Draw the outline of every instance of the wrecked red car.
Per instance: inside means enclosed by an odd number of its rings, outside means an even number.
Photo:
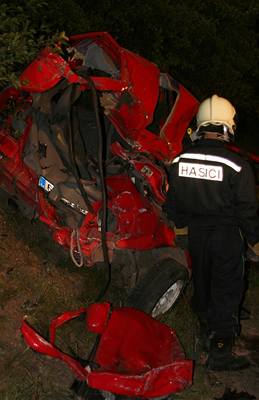
[[[74,36],[55,49],[45,48],[21,75],[19,88],[7,88],[0,95],[1,124],[0,131],[0,186],[14,203],[31,218],[44,222],[50,229],[54,240],[69,250],[73,262],[79,267],[84,265],[89,267],[103,261],[119,265],[127,280],[127,288],[131,289],[129,303],[155,315],[165,312],[175,302],[189,275],[188,255],[174,244],[174,232],[162,212],[167,186],[166,166],[182,150],[182,141],[188,126],[197,110],[198,102],[183,86],[167,74],[161,73],[157,66],[136,54],[119,46],[108,33],[100,32]]]

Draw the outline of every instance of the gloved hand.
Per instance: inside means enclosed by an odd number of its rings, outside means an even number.
[[[252,245],[248,244],[248,247],[246,255],[249,261],[255,262],[259,262],[259,242],[255,243],[257,244]]]
[[[188,248],[188,227],[179,228],[175,227],[174,226],[175,240],[176,246],[180,247],[180,248],[184,249]]]

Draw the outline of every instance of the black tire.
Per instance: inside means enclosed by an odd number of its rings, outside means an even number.
[[[173,259],[167,259],[149,269],[147,272],[134,288],[130,292],[126,302],[126,306],[137,308],[155,317],[163,314],[171,308],[179,297],[183,290],[188,280],[188,272],[186,268]],[[163,304],[160,300],[164,297],[165,302]]]

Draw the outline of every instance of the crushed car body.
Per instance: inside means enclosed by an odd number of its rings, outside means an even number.
[[[20,88],[7,88],[0,95],[1,126],[0,131],[0,187],[5,190],[16,204],[31,218],[37,218],[51,229],[53,239],[68,250],[76,266],[86,265],[90,267],[103,260],[104,230],[109,262],[113,261],[129,250],[138,254],[151,254],[158,264],[171,258],[188,270],[189,264],[185,254],[174,245],[174,231],[161,211],[167,188],[166,166],[182,150],[182,141],[188,126],[198,107],[198,101],[179,83],[167,74],[161,72],[157,66],[136,54],[119,46],[106,31],[74,36],[56,49],[43,49],[39,55],[20,75]]]

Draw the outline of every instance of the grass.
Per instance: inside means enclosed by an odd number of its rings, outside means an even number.
[[[76,309],[82,306],[86,306],[96,298],[99,292],[106,282],[107,275],[101,267],[91,270],[86,268],[78,269],[71,262],[68,255],[57,245],[53,243],[46,229],[38,224],[32,224],[18,213],[7,211],[0,212],[0,236],[2,240],[0,255],[1,270],[0,277],[0,357],[4,360],[0,365],[0,400],[61,400],[71,399],[70,385],[73,381],[73,376],[67,368],[60,362],[46,358],[27,349],[20,334],[19,329],[22,317],[26,314],[29,321],[43,336],[47,337],[49,323],[51,319],[66,310]],[[172,311],[163,316],[160,320],[175,329],[188,358],[193,358],[195,351],[195,335],[198,327],[196,318],[191,309],[190,304],[192,293],[192,287],[190,283]],[[86,333],[84,321],[75,320],[58,331],[57,343],[63,350],[82,357],[87,355],[93,343],[93,336]],[[173,395],[173,398],[180,400],[213,400],[213,388],[208,383],[206,371],[203,366],[197,363],[195,367],[193,386],[182,393]],[[247,292],[248,305],[252,304],[254,312],[258,312],[258,307],[254,299],[259,295],[259,273],[258,266],[254,266],[249,273],[249,288]],[[123,294],[113,281],[106,298],[117,302]],[[255,323],[259,326],[258,318]]]

